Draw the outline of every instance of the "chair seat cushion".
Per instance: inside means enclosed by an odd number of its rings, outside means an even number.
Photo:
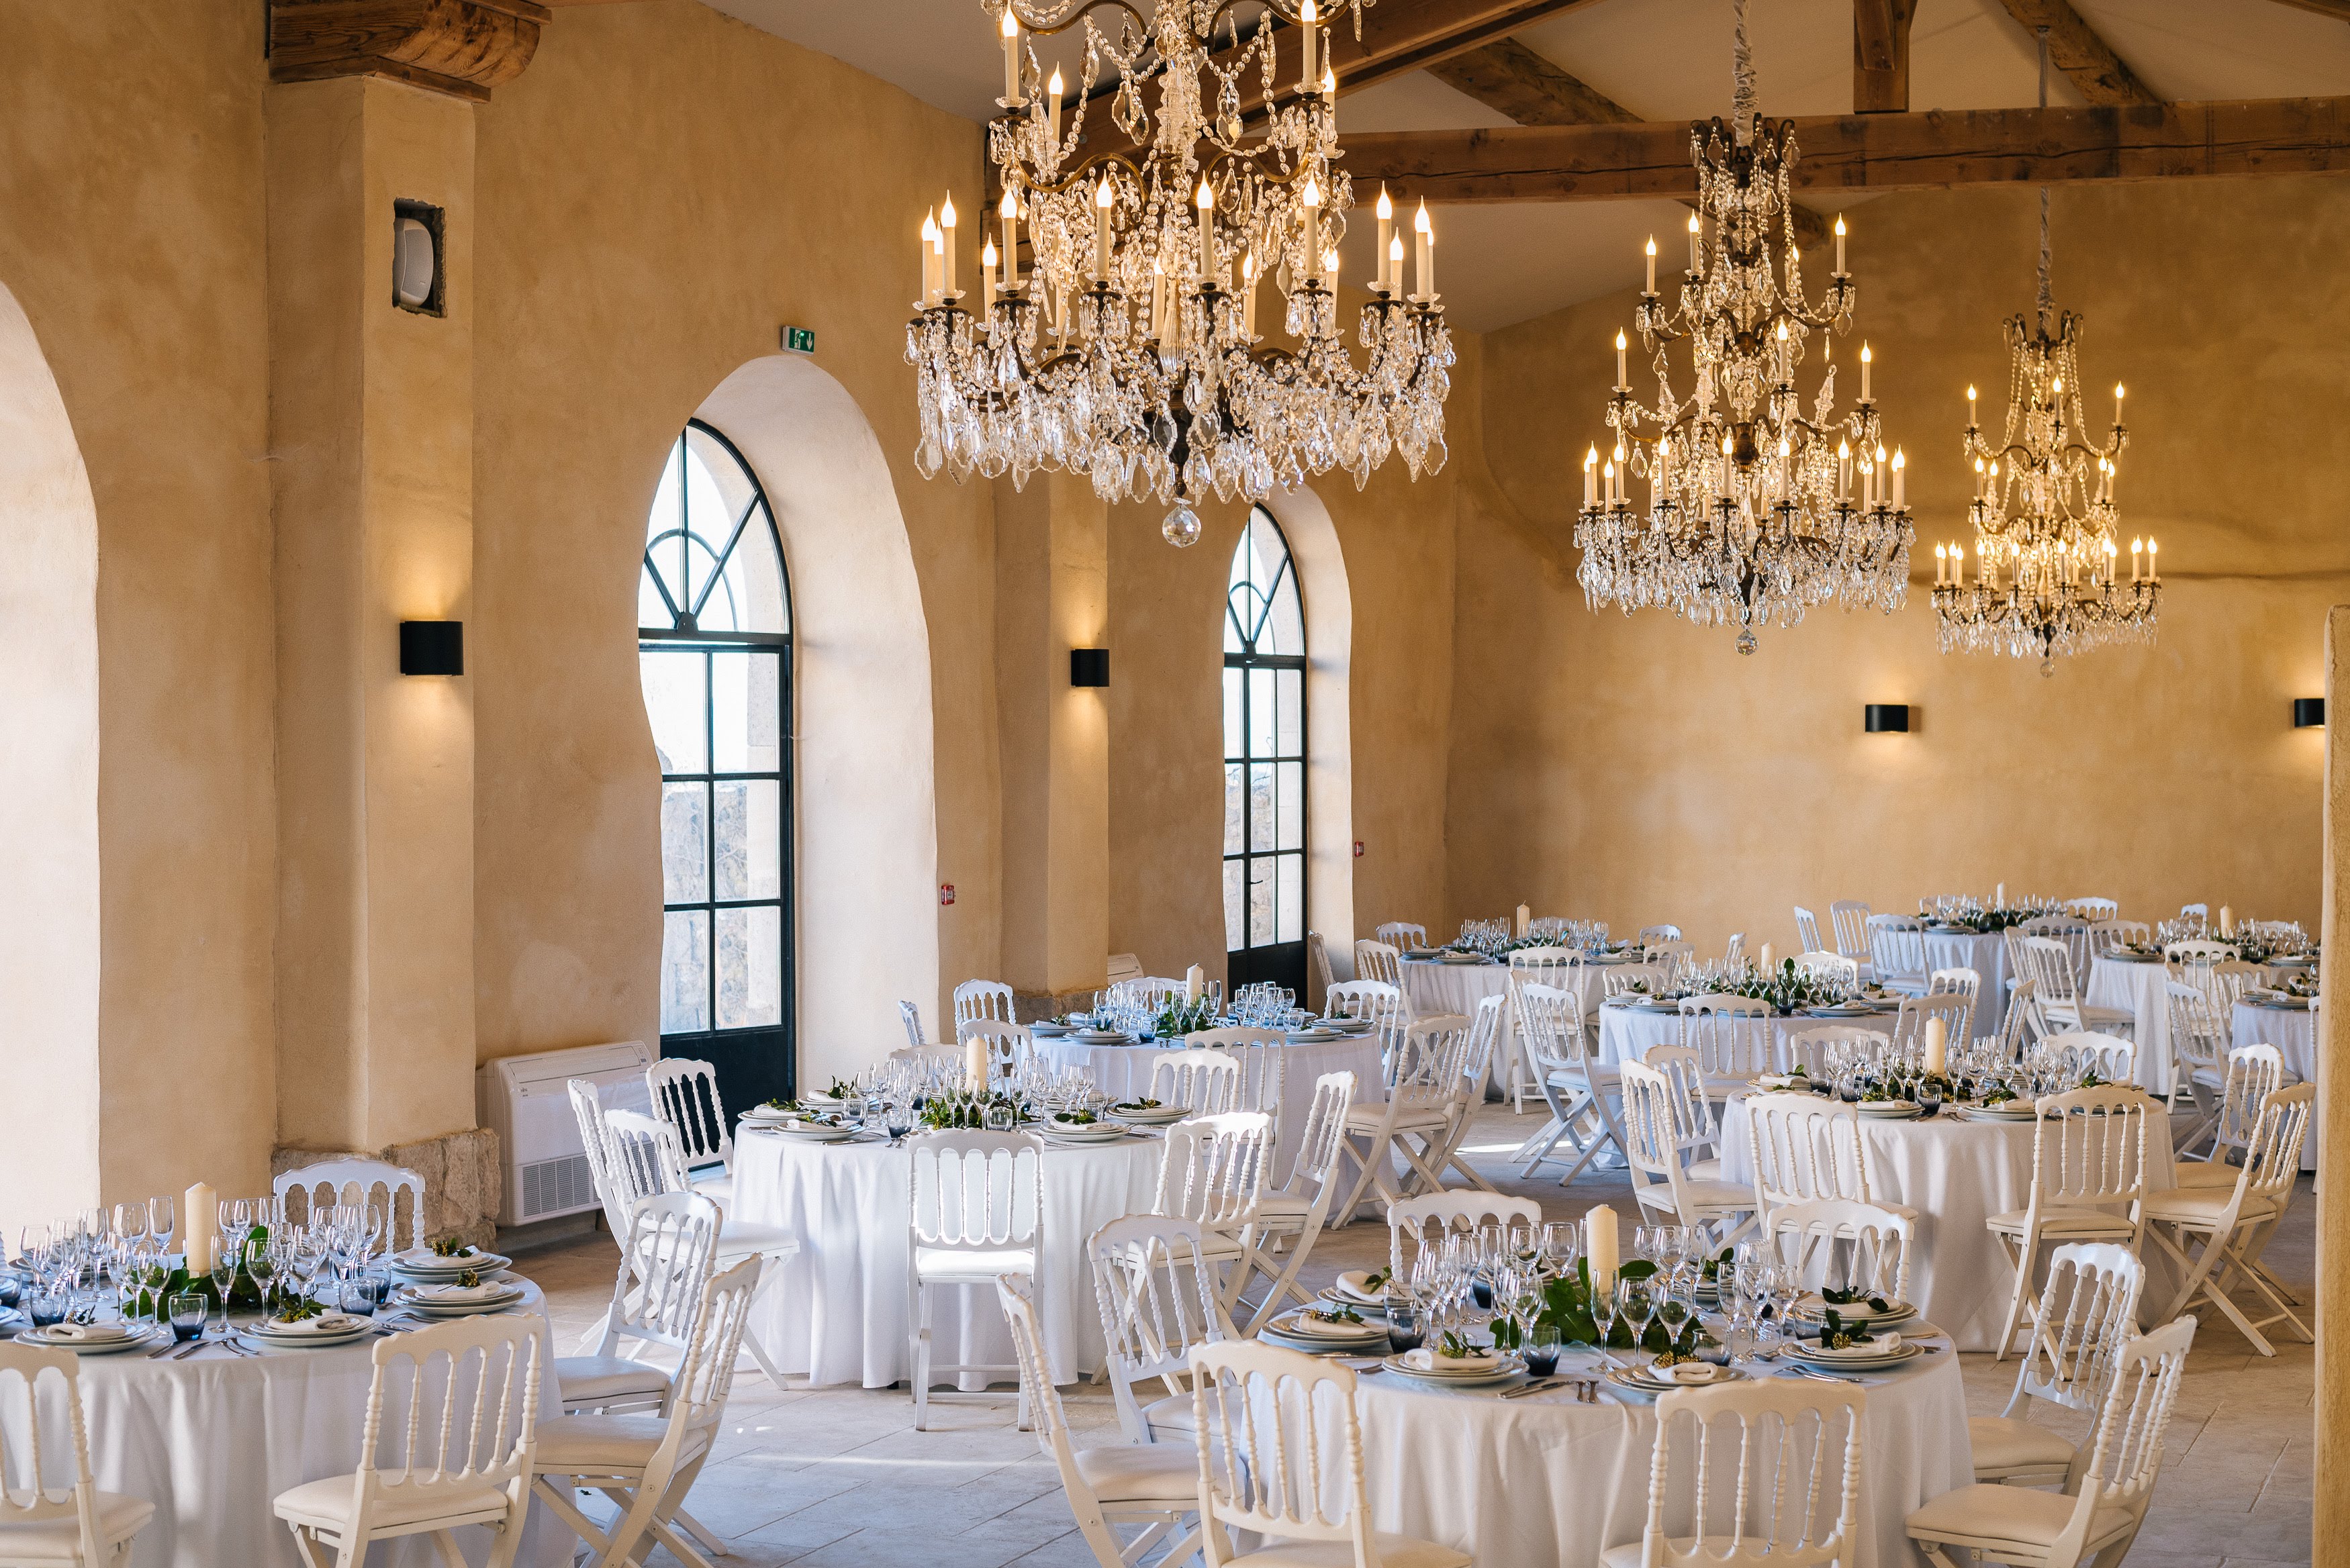
[[[379,1531],[417,1526],[494,1521],[506,1516],[509,1500],[503,1490],[487,1487],[422,1490],[412,1485],[392,1486],[377,1499],[369,1524]],[[346,1526],[355,1495],[356,1475],[348,1473],[315,1480],[277,1494],[274,1503],[275,1515],[293,1525],[314,1527],[338,1534]],[[614,1420],[624,1417],[558,1417],[557,1419]],[[540,1422],[541,1432],[554,1421]]]
[[[2147,1221],[2181,1222],[2191,1227],[2213,1228],[2220,1221],[2235,1193],[2233,1182],[2224,1187],[2201,1187],[2149,1194],[2143,1208]],[[2274,1202],[2248,1195],[2240,1218],[2244,1222],[2266,1220],[2275,1215]]]
[[[1697,1160],[1686,1168],[1685,1175],[1688,1179],[1721,1184],[1722,1162],[1719,1158]]]
[[[917,1278],[929,1282],[993,1283],[1002,1274],[1033,1276],[1037,1260],[1033,1248],[1012,1248],[993,1250],[969,1250],[922,1246],[915,1249],[914,1267]]]
[[[1349,1132],[1374,1133],[1389,1125],[1388,1105],[1381,1103],[1351,1106],[1347,1112],[1345,1125]],[[1450,1116],[1441,1106],[1415,1110],[1407,1109],[1397,1112],[1391,1129],[1398,1131],[1434,1128],[1447,1125]]]
[[[1264,1195],[1258,1199],[1255,1213],[1260,1226],[1267,1228],[1285,1224],[1293,1227],[1303,1223],[1311,1211],[1314,1199],[1309,1197],[1292,1197],[1284,1195]]]
[[[572,1414],[538,1421],[534,1469],[541,1473],[564,1474],[598,1473],[608,1470],[639,1470],[650,1461],[668,1431],[669,1417],[649,1414]],[[709,1442],[706,1434],[688,1434],[680,1459],[681,1465],[689,1463]]]
[[[1709,1210],[1751,1210],[1754,1205],[1754,1194],[1752,1186],[1685,1175],[1679,1186],[1685,1199],[1698,1208]],[[1719,1168],[1719,1161],[1704,1162],[1700,1165],[1711,1163]]]
[[[1644,1542],[1636,1541],[1606,1549],[1597,1559],[1601,1568],[1644,1568]],[[1695,1552],[1697,1542],[1695,1537],[1668,1537],[1669,1548],[1671,1552],[1686,1556]],[[1726,1547],[1727,1542],[1718,1536],[1715,1541],[1716,1548]]]
[[[1075,1459],[1078,1471],[1102,1502],[1164,1502],[1178,1506],[1197,1507],[1200,1465],[1194,1446],[1170,1442],[1159,1444],[1118,1444],[1076,1450]]]
[[[730,1173],[720,1168],[713,1168],[704,1172],[691,1173],[693,1191],[699,1195],[708,1197],[723,1207],[731,1201],[734,1194],[734,1179]]]
[[[79,1555],[79,1527],[77,1518],[68,1517],[37,1522],[0,1525],[0,1561],[14,1563],[77,1563]],[[151,1501],[123,1494],[99,1491],[94,1501],[100,1543],[109,1546],[130,1539],[149,1522],[156,1509]],[[348,1489],[351,1483],[347,1476],[341,1483]]]
[[[1180,1438],[1184,1454],[1191,1457],[1196,1484],[1196,1456],[1192,1445],[1196,1438],[1196,1414],[1191,1395],[1188,1392],[1169,1395],[1145,1404],[1139,1408],[1144,1425],[1156,1443],[1167,1443],[1170,1438]]]
[[[2053,1430],[2019,1419],[1999,1417],[1976,1417],[1968,1420],[1975,1475],[1979,1481],[1989,1481],[2023,1469],[2064,1469],[2074,1455],[2074,1446]]]
[[[2129,1236],[2134,1229],[2126,1214],[2119,1210],[2105,1210],[2087,1207],[2054,1206],[2041,1212],[2041,1234],[2045,1237],[2085,1238]],[[1994,1215],[1986,1220],[1987,1228],[1994,1232],[2022,1236],[2029,1211],[2014,1210]]]
[[[1913,1537],[1987,1549],[1996,1553],[2001,1546],[2046,1549],[2069,1524],[2077,1500],[2062,1494],[2020,1488],[1979,1483],[1941,1494],[1908,1516],[1908,1532]],[[2091,1522],[2084,1560],[2131,1529],[2130,1512],[2116,1503],[2097,1507]]]
[[[754,1224],[728,1219],[723,1222],[714,1249],[718,1264],[722,1270],[751,1255],[771,1253],[795,1254],[800,1250],[800,1240],[795,1232],[785,1227]]]
[[[1244,1564],[1251,1568],[1353,1568],[1356,1559],[1351,1542],[1281,1542],[1225,1560],[1236,1568]],[[1375,1531],[1374,1540],[1378,1560],[1386,1568],[1471,1568],[1472,1557],[1448,1546]]]
[[[2207,1161],[2175,1161],[2174,1180],[2176,1188],[2184,1189],[2230,1189],[2235,1186],[2241,1172],[2241,1167],[2216,1160]]]
[[[665,1397],[672,1384],[671,1375],[652,1364],[618,1356],[557,1356],[554,1364],[562,1400],[567,1407],[579,1405],[592,1406],[622,1400]]]

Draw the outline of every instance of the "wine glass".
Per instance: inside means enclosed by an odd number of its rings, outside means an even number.
[[[220,1300],[223,1334],[227,1334],[229,1300],[238,1271],[239,1251],[225,1242],[213,1252],[210,1271],[210,1277]]]
[[[1616,1293],[1595,1280],[1589,1304],[1598,1335],[1598,1347],[1603,1366],[1612,1367],[1616,1366],[1609,1345],[1617,1314]]]
[[[146,1203],[148,1232],[159,1248],[167,1252],[177,1237],[177,1217],[174,1200],[170,1196],[159,1196],[149,1199]]]
[[[244,1243],[244,1255],[245,1271],[252,1279],[265,1311],[269,1304],[273,1281],[277,1271],[276,1244],[273,1240],[254,1240]]]
[[[143,1240],[148,1232],[147,1206],[142,1202],[127,1202],[115,1205],[113,1209],[109,1251],[119,1247],[126,1249]]]
[[[1694,1298],[1678,1279],[1662,1291],[1654,1294],[1654,1315],[1664,1329],[1671,1345],[1677,1345],[1685,1328],[1695,1314]]]
[[[1618,1280],[1616,1292],[1617,1314],[1629,1327],[1635,1351],[1641,1348],[1647,1327],[1656,1315],[1657,1300],[1648,1280],[1627,1278]]]

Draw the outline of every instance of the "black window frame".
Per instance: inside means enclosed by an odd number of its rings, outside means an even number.
[[[1307,991],[1305,932],[1310,929],[1310,732],[1307,689],[1310,649],[1304,594],[1293,547],[1272,511],[1261,505],[1252,508],[1251,524],[1262,523],[1278,542],[1282,560],[1267,590],[1260,592],[1250,580],[1229,585],[1224,607],[1227,628],[1242,647],[1223,652],[1223,670],[1240,671],[1239,754],[1225,752],[1222,778],[1229,800],[1231,768],[1241,766],[1242,829],[1240,849],[1223,852],[1219,884],[1235,861],[1241,865],[1242,946],[1232,947],[1227,931],[1227,984],[1232,988],[1253,982],[1276,983],[1295,991],[1302,1003]],[[1252,763],[1273,765],[1274,784],[1269,810],[1278,811],[1279,767],[1291,762],[1299,766],[1297,846],[1293,849],[1279,848],[1278,815],[1272,849],[1253,849],[1256,804],[1247,773]],[[1267,727],[1273,737],[1273,753],[1260,757],[1252,752],[1253,686],[1251,670],[1296,671],[1298,693],[1296,750],[1283,752],[1277,718]],[[1284,584],[1295,597],[1301,652],[1292,655],[1260,651],[1259,646]],[[1255,861],[1266,861],[1273,877],[1274,941],[1255,944],[1250,934],[1250,874]],[[1298,937],[1286,942],[1280,940],[1279,861],[1294,857],[1298,865]],[[1243,600],[1254,600],[1253,620],[1243,620]],[[1244,531],[1234,550],[1247,549],[1249,535]],[[1229,716],[1223,716],[1223,734],[1234,732]]]

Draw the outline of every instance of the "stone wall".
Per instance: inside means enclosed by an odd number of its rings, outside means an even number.
[[[417,1174],[425,1184],[424,1226],[419,1242],[453,1237],[481,1248],[495,1244],[503,1179],[497,1134],[487,1128],[473,1128],[441,1137],[395,1145],[379,1151],[327,1151],[280,1147],[272,1151],[272,1177],[327,1160],[348,1158],[378,1159]]]

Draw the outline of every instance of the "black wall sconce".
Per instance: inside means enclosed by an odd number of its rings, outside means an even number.
[[[461,676],[463,672],[463,622],[454,620],[400,622],[400,673],[404,676]]]
[[[1070,685],[1081,688],[1107,688],[1109,684],[1109,650],[1102,648],[1077,648],[1070,649]]]
[[[2293,722],[2295,728],[2324,727],[2325,722],[2325,701],[2324,698],[2296,698],[2293,703]]]
[[[1910,728],[1910,706],[1904,704],[1866,704],[1865,709],[1865,731],[1870,733],[1891,732],[1908,732]]]

